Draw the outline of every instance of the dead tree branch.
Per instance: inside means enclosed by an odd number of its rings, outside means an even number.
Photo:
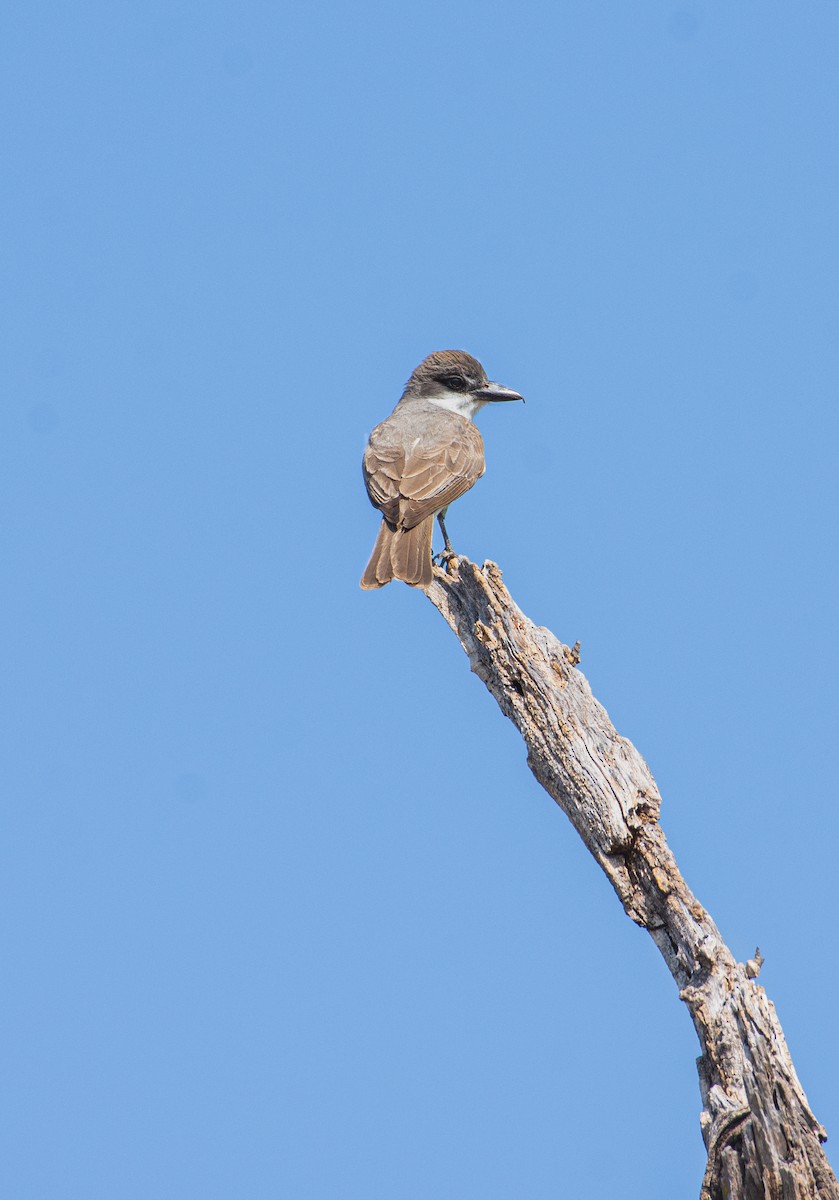
[[[711,918],[685,884],[659,824],[660,795],[650,771],[632,743],[619,736],[576,665],[577,655],[546,629],[534,626],[513,602],[494,563],[479,567],[461,558],[436,574],[426,593],[458,637],[474,670],[524,737],[532,773],[563,810],[610,881],[628,915],[650,933],[668,965],[691,1016],[702,1047],[698,1068],[703,1111],[699,1120],[709,1157],[700,1200],[839,1200],[839,1187],[821,1146],[827,1135],[812,1113],[796,1074],[773,1004],[753,976],[760,951],[747,967],[736,962]]]

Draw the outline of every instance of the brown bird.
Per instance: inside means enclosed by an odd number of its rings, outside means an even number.
[[[480,363],[464,351],[449,350],[432,353],[414,370],[392,414],[372,431],[363,459],[363,474],[370,501],[384,516],[370,561],[360,581],[363,589],[378,588],[397,578],[413,586],[427,586],[433,580],[432,541],[434,516],[438,517],[445,544],[441,559],[453,554],[444,521],[448,505],[469,490],[485,471],[483,439],[471,419],[486,403],[522,400],[521,394],[490,381]]]

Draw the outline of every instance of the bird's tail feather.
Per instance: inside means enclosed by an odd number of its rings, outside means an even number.
[[[431,555],[433,528],[433,516],[409,530],[394,529],[383,519],[370,560],[360,582],[362,589],[373,589],[383,586],[394,579],[401,580],[412,586],[426,587],[433,581],[433,571]]]

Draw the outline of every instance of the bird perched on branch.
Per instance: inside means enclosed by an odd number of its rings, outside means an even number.
[[[443,560],[453,554],[444,521],[448,505],[466,492],[485,471],[483,440],[472,419],[486,403],[523,400],[519,393],[490,381],[477,359],[462,351],[448,350],[432,353],[414,370],[393,413],[372,431],[363,459],[363,474],[370,501],[384,515],[372,556],[360,582],[363,589],[378,588],[397,578],[413,586],[427,586],[433,580],[432,541],[434,516],[438,518],[444,539]]]

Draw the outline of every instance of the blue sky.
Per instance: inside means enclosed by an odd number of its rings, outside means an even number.
[[[3,183],[2,611],[4,615],[2,753],[6,1193],[19,1199],[546,1197],[562,1192],[656,1200],[697,1193],[703,1168],[693,1028],[652,942],[629,922],[563,816],[529,776],[522,747],[425,597],[400,585],[367,595],[357,588],[378,524],[361,487],[359,460],[368,431],[389,412],[413,366],[432,349],[465,347],[528,402],[482,413],[488,475],[450,511],[449,534],[463,554],[499,561],[517,603],[566,642],[582,641],[582,668],[615,722],[648,760],[664,796],[662,822],[685,875],[741,960],[763,948],[764,974],[816,1116],[839,1138],[836,933],[837,518],[837,162],[839,10],[835,4],[483,4],[52,3],[30,2],[0,16]]]

